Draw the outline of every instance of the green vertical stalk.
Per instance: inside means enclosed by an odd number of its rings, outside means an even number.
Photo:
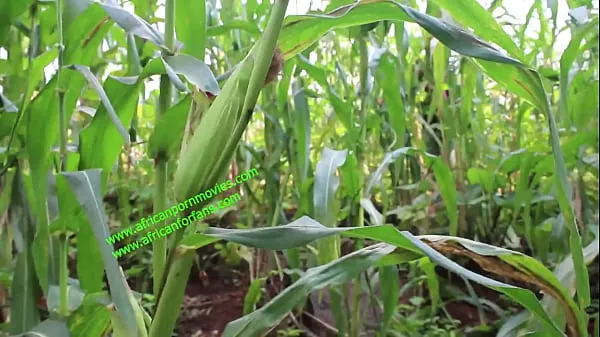
[[[175,247],[181,238],[176,236],[171,242],[172,248],[169,253],[169,264],[162,264],[165,269],[164,276],[164,288],[157,291],[157,310],[150,329],[149,337],[162,337],[171,335],[179,314],[188,278],[194,259],[195,251]],[[249,85],[244,100],[243,115],[238,123],[241,127],[237,127],[232,137],[239,140],[251,115],[265,80],[283,21],[289,0],[277,0],[272,8],[271,14],[266,28],[256,47],[255,60]],[[233,153],[238,143],[229,142],[222,150],[226,153]],[[173,0],[167,0],[167,12],[173,11]],[[161,276],[155,275],[155,283],[161,283]],[[168,21],[172,14],[167,13],[167,27],[173,23]],[[223,143],[218,145],[223,147]],[[161,95],[163,94],[161,87]]]
[[[59,250],[60,254],[59,277],[60,294],[59,315],[63,317],[67,317],[69,313],[68,302],[68,250],[69,246],[68,239],[66,234],[61,234],[59,237]]]
[[[118,164],[118,171],[119,185],[117,190],[119,209],[119,213],[121,220],[121,226],[127,226],[129,222],[129,218],[128,217],[131,212],[131,207],[129,203],[129,194],[125,182],[127,179],[127,171],[123,164],[124,160]],[[127,36],[127,73],[131,76],[138,76],[141,72],[141,67],[137,48],[134,35],[130,33]],[[133,111],[133,117],[129,131],[131,143],[135,142],[137,137],[135,133],[137,122],[137,104]],[[128,147],[126,156],[120,157],[131,159],[131,151]],[[127,167],[131,166],[128,162]]]
[[[163,210],[167,207],[166,189],[167,183],[167,158],[161,157],[155,158],[155,182],[153,206],[154,214]],[[153,290],[155,297],[159,292],[162,276],[165,267],[167,248],[167,242],[166,238],[162,237],[153,241]],[[158,108],[156,111],[155,126],[160,119],[168,109],[170,105],[172,91],[172,87],[169,79],[167,75],[161,75],[160,82],[160,94],[158,104]],[[156,224],[157,229],[162,226],[162,222]]]
[[[62,69],[64,65],[64,54],[63,21],[62,15],[63,7],[62,0],[56,0],[58,47],[58,68],[56,76],[57,80],[58,109],[59,117],[59,134],[60,162],[61,162],[59,170],[64,171],[67,166],[67,143],[68,139],[67,130],[67,120],[65,106],[65,92],[62,86],[61,77]],[[60,254],[59,269],[59,292],[60,296],[59,305],[59,315],[66,318],[68,315],[68,241],[66,234],[61,234],[59,238],[59,250]]]
[[[281,188],[279,178],[275,172],[276,168],[271,167],[265,171],[265,197],[269,213],[266,218],[271,219],[270,223],[275,225],[280,222],[279,210],[280,188]],[[277,139],[276,126],[274,122],[267,118],[265,118],[264,134],[265,144],[265,162],[271,162],[272,158],[276,153],[277,144],[280,140]],[[271,88],[266,88],[262,98],[263,102],[263,107],[266,107],[268,103],[266,97],[272,97],[272,90],[268,90]],[[276,119],[279,116],[275,116]]]
[[[156,314],[150,328],[149,337],[158,337],[171,336],[180,311],[179,309],[183,300],[188,279],[194,259],[195,251],[193,250],[180,251],[178,250],[174,259],[174,263],[170,269],[161,298],[157,306]]]
[[[137,46],[134,34],[130,33],[127,36],[127,63],[128,75],[133,76],[139,76],[142,70]],[[138,121],[137,106],[134,108],[134,112],[129,132],[130,134],[130,139],[132,143],[137,141],[137,137],[136,133]],[[144,87],[142,83],[142,93],[144,89]],[[142,104],[142,110],[144,105]]]
[[[123,166],[123,155],[121,154],[118,162],[117,173],[118,180],[117,195],[119,211],[118,211],[121,224],[121,228],[128,226],[129,220],[128,216],[131,213],[129,201],[129,196],[125,182],[127,179],[127,172]]]
[[[168,159],[164,157],[157,157],[155,160],[155,183],[153,209],[155,213],[164,210],[167,206],[167,199],[166,192],[168,167],[167,166]],[[161,282],[165,267],[167,252],[167,238],[162,237],[152,242],[153,246],[153,291],[156,297],[160,293]],[[160,93],[155,118],[155,126],[169,108],[172,100],[172,85],[167,74],[163,74],[160,78]],[[165,23],[165,45],[168,49],[162,51],[163,56],[168,56],[174,45],[175,15],[175,0],[166,0]],[[162,226],[162,221],[155,226],[159,227]]]
[[[364,164],[364,153],[363,148],[366,144],[366,109],[367,87],[368,65],[368,50],[366,40],[366,33],[363,33],[359,40],[360,61],[359,66],[360,93],[359,93],[361,105],[360,107],[359,122],[361,126],[360,135],[360,141],[356,150],[357,156],[357,165],[359,169],[359,179],[361,188],[359,195],[362,197],[364,193],[364,178],[362,173],[362,169]],[[358,212],[358,221],[357,226],[363,227],[364,223],[364,211],[363,207],[359,207]],[[362,248],[362,240],[356,240],[356,248],[358,249]]]
[[[64,44],[63,35],[62,12],[62,0],[56,0],[57,10],[57,23],[58,45],[58,68],[56,76],[58,89],[57,90],[59,106],[59,133],[60,139],[59,139],[61,166],[61,170],[64,170],[66,166],[67,148],[67,126],[65,106],[65,93],[62,87],[61,78],[62,68],[64,64]]]
[[[202,29],[195,34],[198,34],[199,38],[194,39],[194,43],[198,45],[196,52],[193,56],[200,60],[204,60],[205,55],[206,35],[207,20],[206,11],[206,5],[205,0],[201,0],[201,4],[199,7],[200,11],[196,13],[200,20],[203,20]],[[168,253],[166,257],[165,267],[160,278],[159,286],[161,287],[165,284],[169,271],[174,259],[175,248],[183,236],[183,231],[177,231],[172,237],[168,246]],[[190,107],[189,113],[193,113],[195,109],[199,109],[194,100]],[[160,297],[162,294],[162,289],[158,289],[160,290],[155,294],[157,303],[160,301]],[[201,209],[202,205],[197,205],[197,209]],[[186,141],[184,134],[184,145]],[[175,13],[174,9],[171,13]],[[175,22],[174,17],[172,22]],[[187,212],[185,216],[189,215]]]
[[[165,34],[164,38],[165,40],[165,45],[169,51],[173,51],[175,36],[175,0],[166,0],[165,23]]]
[[[368,69],[368,62],[367,33],[364,31],[359,40],[360,64],[359,62],[360,98],[361,105],[360,108],[359,122],[361,126],[360,141],[357,151],[357,161],[359,169],[360,193],[361,199],[364,195],[364,178],[362,173],[362,169],[365,161],[363,147],[367,146],[366,138],[366,116]],[[360,304],[360,297],[362,293],[362,286],[360,280],[360,275],[353,281],[354,292],[352,307],[352,318],[350,322],[350,337],[358,337],[360,334],[361,319]],[[357,226],[361,227],[364,226],[364,208],[359,206],[358,211],[358,219]],[[355,249],[360,249],[364,246],[362,240],[356,240]]]

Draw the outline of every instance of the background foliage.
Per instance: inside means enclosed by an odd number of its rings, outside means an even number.
[[[0,0],[0,336],[25,336],[34,332],[46,336],[209,336],[214,329],[221,336],[552,336],[598,336],[598,2],[588,0],[520,1],[517,18],[513,1],[439,0],[332,0],[313,7],[306,15],[292,15],[295,1],[171,0],[162,1]],[[260,175],[229,192],[243,194],[244,201],[180,233],[116,260],[104,237],[182,200],[172,183],[187,162],[222,163],[182,185],[188,191],[219,177],[231,178],[254,167]],[[279,56],[283,61],[278,78],[262,87],[252,116],[241,110],[229,124],[246,128],[237,147],[234,132],[207,118],[212,97],[222,95],[230,106],[253,106],[264,72],[276,70]],[[210,135],[210,147],[194,153],[185,150],[195,134]],[[255,56],[252,72],[241,62]]]

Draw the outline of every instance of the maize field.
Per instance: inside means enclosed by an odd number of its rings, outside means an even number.
[[[599,89],[599,0],[0,0],[0,337],[295,337],[599,337]]]

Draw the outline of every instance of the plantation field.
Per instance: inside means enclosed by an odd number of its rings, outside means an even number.
[[[599,244],[599,26],[596,0],[0,0],[0,337],[260,337],[460,337],[591,337],[600,335],[598,266]]]

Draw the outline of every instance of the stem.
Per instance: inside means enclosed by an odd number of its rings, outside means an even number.
[[[160,302],[161,290],[166,280],[171,265],[174,259],[175,248],[183,236],[184,231],[177,231],[172,237],[168,246],[168,252],[166,259],[165,266],[162,275],[159,279],[160,280],[159,285],[161,289],[155,294],[157,303]],[[201,1],[199,13],[196,13],[202,22],[202,30],[196,32],[200,38],[194,39],[194,43],[199,46],[197,55],[192,55],[203,61],[205,54],[207,17],[206,14],[206,0],[199,0]],[[173,24],[175,21],[174,17],[175,9],[172,4],[167,3],[167,18],[172,19]],[[190,107],[190,112],[191,114],[196,105],[193,101]],[[171,34],[166,34],[169,35],[168,42],[171,43]],[[172,25],[167,25],[167,27],[174,27],[174,24]],[[185,138],[182,147],[186,144]],[[199,204],[197,208],[201,208]]]
[[[131,212],[131,207],[129,203],[129,195],[127,185],[126,183],[131,160],[131,149],[128,145],[126,154],[121,153],[119,163],[117,168],[117,172],[119,183],[117,191],[121,226],[126,226],[129,222],[129,215]],[[127,36],[127,74],[137,76],[141,73],[141,67],[137,48],[134,35],[130,32]],[[135,131],[137,122],[137,104],[133,111],[133,117],[130,128],[130,140],[132,143],[136,141]]]
[[[163,156],[159,156],[155,158],[156,171],[155,169],[155,183],[153,209],[155,213],[162,211],[167,207],[166,186],[167,185],[168,159]],[[161,237],[153,242],[153,292],[155,296],[158,296],[161,286],[161,282],[165,268],[167,252],[167,238]],[[172,85],[167,74],[163,74],[160,78],[160,92],[157,111],[155,117],[155,126],[168,110],[170,106],[172,98]],[[167,0],[166,5],[165,28],[165,43],[167,50],[162,50],[163,56],[168,56],[173,49],[174,40],[175,14],[175,0]],[[156,227],[161,227],[163,222],[159,222]]]
[[[167,207],[166,193],[167,177],[167,158],[161,157],[155,159],[156,166],[155,173],[155,183],[153,207],[154,213],[158,213]],[[153,241],[153,292],[156,297],[159,293],[161,281],[165,266],[167,249],[167,239],[163,236]],[[155,126],[166,111],[170,104],[172,88],[170,81],[167,75],[161,75],[160,84],[160,94],[156,115]],[[162,227],[162,221],[156,224],[157,228]]]
[[[165,41],[165,45],[169,51],[173,51],[174,47],[175,25],[175,0],[166,0],[165,21],[165,35],[164,37]]]
[[[60,241],[59,249],[61,258],[59,268],[60,268],[59,275],[60,298],[59,311],[59,315],[62,317],[66,317],[69,315],[68,298],[68,277],[69,273],[68,268],[68,251],[69,245],[68,240],[66,234],[61,234],[59,239]]]
[[[155,317],[150,328],[149,337],[158,337],[171,336],[180,311],[179,308],[183,300],[188,279],[194,259],[195,254],[195,250],[187,250],[183,252],[178,251],[166,281],[164,291],[158,304]]]
[[[170,336],[172,332],[179,314],[188,278],[193,264],[195,251],[173,248],[169,253],[169,262],[166,266],[168,272],[164,274],[166,280],[164,288],[155,292],[157,296],[157,310],[150,329],[149,337],[159,337]],[[274,5],[264,34],[261,38],[257,58],[253,69],[249,87],[244,104],[244,112],[253,111],[256,101],[266,77],[267,70],[271,60],[287,8],[288,0],[277,0]],[[245,125],[251,114],[245,112],[239,125]],[[167,0],[167,9],[173,10],[173,4],[169,4],[172,0]],[[155,268],[155,283],[160,284],[161,276],[157,277]],[[175,248],[178,241],[176,236],[171,244]],[[235,132],[242,132],[245,127],[241,128]],[[166,27],[173,24],[173,22],[167,22]],[[255,89],[254,96],[249,95]],[[172,17],[167,12],[167,18]],[[161,97],[163,92],[161,87]]]
[[[62,87],[61,78],[62,68],[64,64],[63,26],[62,21],[62,0],[56,0],[57,10],[57,24],[58,46],[58,68],[56,76],[57,80],[57,89],[59,105],[59,124],[60,146],[61,171],[65,169],[66,165],[67,149],[67,126],[65,106],[65,94]]]
[[[64,54],[63,21],[62,16],[63,4],[62,0],[56,0],[58,47],[58,68],[56,76],[57,84],[59,122],[59,132],[60,164],[59,171],[65,171],[67,167],[67,143],[68,139],[67,128],[67,119],[65,107],[65,92],[62,87],[61,78],[62,69],[64,65]],[[63,317],[67,317],[69,313],[68,302],[68,255],[69,245],[67,235],[63,233],[59,237],[59,254],[60,258],[59,265],[59,289],[60,296],[59,311],[59,315]]]
[[[357,149],[357,159],[359,170],[359,175],[361,183],[360,196],[364,198],[364,178],[362,174],[362,168],[365,161],[363,148],[366,144],[366,113],[368,82],[368,49],[366,41],[367,33],[363,33],[359,40],[360,62],[360,98],[361,104],[360,109],[359,122],[361,126],[359,147]],[[360,333],[361,320],[360,305],[360,297],[362,293],[362,285],[360,281],[360,275],[353,282],[354,289],[352,307],[352,318],[350,322],[350,337],[358,337]],[[358,210],[358,219],[357,226],[361,227],[364,226],[364,208],[359,205]],[[356,240],[354,248],[359,249],[363,248],[364,244],[362,240]]]

